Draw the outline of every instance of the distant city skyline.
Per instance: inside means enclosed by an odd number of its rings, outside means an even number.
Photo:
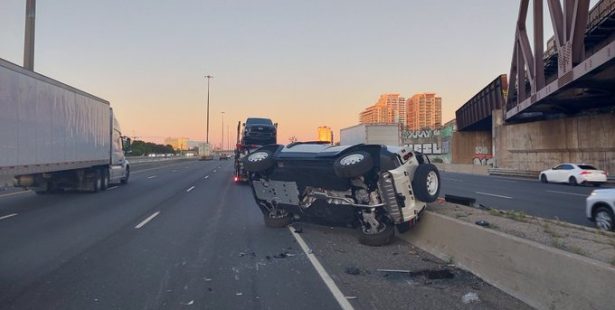
[[[279,123],[279,142],[295,136],[301,140],[313,139],[314,129],[322,123],[334,128],[343,128],[357,124],[357,114],[373,102],[373,95],[397,90],[404,95],[430,90],[444,98],[442,121],[452,120],[455,111],[494,78],[510,70],[518,2],[481,0],[461,1],[329,1],[319,0],[304,2],[273,0],[258,2],[240,0],[231,2],[187,0],[180,3],[138,0],[128,1],[112,0],[101,2],[65,0],[61,1],[38,1],[36,17],[35,71],[110,101],[126,135],[163,143],[165,137],[188,137],[192,140],[205,140],[206,74],[216,76],[211,81],[210,141],[222,141],[221,112],[228,123],[243,121],[248,117],[268,117]],[[25,0],[2,0],[0,6],[0,57],[20,65],[23,61]]]
[[[417,93],[406,99],[398,93],[389,93],[381,94],[375,104],[364,109],[359,115],[359,123],[364,124],[399,124],[402,129],[416,130],[426,128],[439,128],[442,124],[442,98],[433,93],[425,92],[427,93]]]

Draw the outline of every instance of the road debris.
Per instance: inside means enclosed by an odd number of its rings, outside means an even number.
[[[242,296],[244,294],[242,292],[238,292],[234,295],[238,296]]]
[[[256,253],[253,251],[249,251],[245,252],[240,252],[239,255],[241,257],[247,256],[256,257]]]
[[[346,299],[349,300],[357,299],[359,297],[355,296],[345,296]]]
[[[488,222],[484,220],[478,220],[480,221],[476,221],[475,224],[483,227],[488,227],[490,226],[489,222]]]
[[[210,278],[204,277],[203,280],[207,282],[209,282],[213,280]]]
[[[428,279],[432,280],[443,279],[449,279],[454,278],[454,274],[448,269],[434,269],[436,270],[428,269],[416,271],[405,270],[395,269],[377,269],[377,271],[386,273],[386,276],[391,273],[406,274],[410,277],[414,277],[423,276]]]
[[[194,304],[194,300],[192,300],[186,303],[180,303],[183,305],[189,306]]]
[[[477,294],[473,292],[469,292],[462,297],[462,302],[465,304],[473,303],[477,303],[481,301],[480,300]]]
[[[345,273],[351,275],[359,275],[361,272],[359,268],[352,266],[345,268]]]
[[[298,228],[294,228],[294,233],[299,233],[297,234],[302,233],[303,233],[303,228],[301,227],[296,227]]]

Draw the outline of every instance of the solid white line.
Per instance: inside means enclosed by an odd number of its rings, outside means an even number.
[[[299,234],[295,233],[293,227],[289,226],[288,228],[314,267],[319,275],[333,295],[342,309],[346,310],[350,310],[354,309],[348,301],[345,296],[337,286],[331,277],[326,271],[320,263],[316,257],[308,247],[304,240]]]
[[[547,190],[547,192],[560,194],[564,194],[577,196],[586,197],[590,195],[588,194],[571,193],[569,192],[557,191]]]
[[[192,191],[195,187],[196,186],[192,186],[185,191],[188,192]]]
[[[10,214],[0,217],[0,220],[6,219],[14,216],[19,215],[16,213],[12,213],[14,214]]]
[[[145,225],[154,218],[161,212],[159,210],[141,222],[137,225],[136,224],[135,229],[139,229]]]
[[[151,175],[153,176],[149,176],[146,178],[151,179],[158,177],[155,175]]]
[[[119,188],[119,186],[112,186],[114,187],[110,187],[106,190],[109,191]]]
[[[22,191],[11,193],[0,195],[0,198],[23,194],[33,192],[30,190],[26,190],[28,191]]]
[[[501,195],[494,194],[482,192],[474,192],[481,195],[484,195],[496,197],[508,199],[512,199],[512,197]]]

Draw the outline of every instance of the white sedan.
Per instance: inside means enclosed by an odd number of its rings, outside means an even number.
[[[600,190],[594,190],[586,200],[586,215],[589,220],[595,223],[598,228],[602,230],[613,230],[615,227],[615,220],[614,216],[615,208],[615,189],[604,189]]]
[[[572,185],[585,184],[592,184],[595,186],[599,186],[607,182],[607,172],[598,169],[591,165],[585,164],[580,164],[564,163],[547,170],[542,171],[539,175],[539,180],[545,183],[551,182],[558,183],[568,183]]]

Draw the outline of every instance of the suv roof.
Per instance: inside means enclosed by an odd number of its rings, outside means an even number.
[[[270,119],[266,118],[248,118],[246,121],[246,125],[251,125],[255,124],[260,125],[273,125],[273,123]]]

